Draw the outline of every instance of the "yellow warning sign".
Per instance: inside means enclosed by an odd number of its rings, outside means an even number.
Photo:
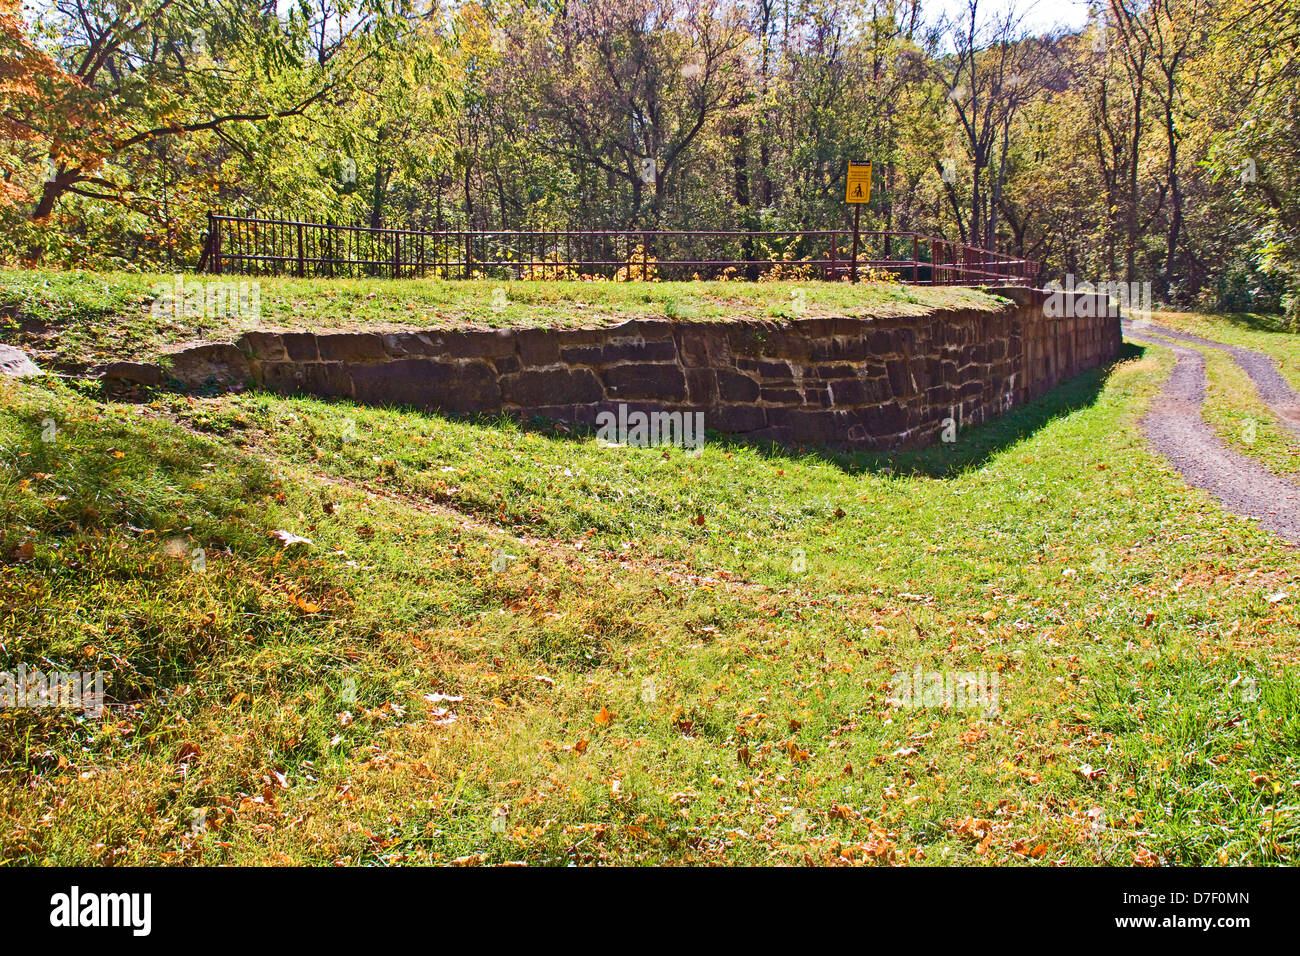
[[[870,161],[863,163],[850,161],[848,165],[845,203],[866,203],[870,200],[872,173],[872,165]]]

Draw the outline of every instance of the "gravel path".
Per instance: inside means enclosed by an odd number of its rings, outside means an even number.
[[[1202,417],[1202,405],[1208,384],[1202,355],[1194,349],[1147,335],[1165,331],[1147,325],[1140,330],[1126,325],[1125,334],[1131,340],[1168,348],[1176,354],[1175,369],[1140,424],[1148,439],[1190,485],[1213,495],[1228,512],[1257,520],[1260,526],[1295,544],[1300,544],[1300,486],[1276,475],[1223,444]],[[1205,340],[1207,344],[1225,346]]]
[[[1249,376],[1261,399],[1269,408],[1281,424],[1300,437],[1300,394],[1293,390],[1278,370],[1273,360],[1267,355],[1242,347],[1226,344],[1149,322],[1125,324],[1125,335],[1134,335],[1149,332],[1165,337],[1198,345],[1212,347],[1229,353],[1240,368]]]

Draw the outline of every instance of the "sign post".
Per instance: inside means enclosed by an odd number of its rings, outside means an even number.
[[[860,227],[860,216],[862,205],[870,201],[872,174],[872,165],[870,160],[863,162],[849,161],[847,170],[845,202],[855,205],[852,257],[850,276],[852,282],[857,282],[857,264],[859,249]]]

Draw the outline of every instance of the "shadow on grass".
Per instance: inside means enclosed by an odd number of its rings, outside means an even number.
[[[835,465],[848,474],[881,473],[947,478],[983,464],[1003,449],[1020,442],[1058,418],[1094,404],[1115,364],[1142,357],[1145,348],[1126,341],[1115,363],[1093,369],[1057,386],[1045,395],[993,419],[962,429],[955,443],[938,443],[922,449],[892,452],[851,452],[815,445],[786,446],[771,442],[756,442],[740,436],[709,432],[708,443],[715,448],[741,448],[769,459],[790,460],[814,459]],[[521,430],[559,441],[586,440],[596,433],[593,428],[555,423],[538,418],[512,423]]]
[[[1207,317],[1218,319],[1246,330],[1260,332],[1295,334],[1300,331],[1285,314],[1281,313],[1215,312],[1217,313],[1207,313]],[[1159,313],[1152,315],[1158,321]]]

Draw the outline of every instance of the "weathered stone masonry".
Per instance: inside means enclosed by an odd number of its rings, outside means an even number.
[[[938,311],[908,318],[696,322],[640,319],[609,328],[412,331],[381,333],[249,332],[233,345],[205,345],[175,354],[167,374],[193,386],[213,381],[246,381],[278,393],[303,393],[376,405],[401,405],[454,414],[506,414],[592,424],[598,412],[626,402],[630,409],[702,411],[709,430],[786,443],[824,443],[876,449],[922,446],[936,440],[947,416],[971,425],[1044,393],[1057,383],[1116,358],[1121,344],[1119,318],[1107,315],[1105,296],[1073,295],[1073,317],[1050,317],[1044,308],[1047,292],[1016,288],[999,292],[1013,301],[1001,309]]]

